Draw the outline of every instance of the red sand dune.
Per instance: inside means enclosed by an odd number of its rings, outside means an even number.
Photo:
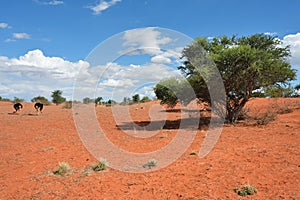
[[[12,114],[12,103],[0,102],[0,199],[244,199],[300,199],[300,109],[296,109],[291,113],[278,115],[275,121],[263,126],[241,123],[234,125],[225,125],[221,136],[212,152],[204,158],[200,158],[196,155],[189,155],[193,151],[198,152],[205,136],[207,125],[201,125],[192,144],[186,152],[177,160],[167,167],[153,172],[143,173],[131,173],[119,171],[108,167],[105,171],[94,172],[88,170],[90,165],[98,162],[86,149],[80,139],[73,120],[72,110],[53,105],[46,106],[42,115],[36,116],[32,103],[24,103],[24,109],[18,114]],[[115,144],[126,150],[139,153],[153,151],[167,145],[177,133],[176,124],[172,123],[166,128],[149,138],[137,139],[125,134],[115,124],[110,107],[99,106],[96,113],[101,126],[109,139]],[[284,108],[292,106],[300,108],[300,99],[252,99],[247,105],[253,115],[277,108]],[[149,119],[149,109],[158,102],[151,102],[130,106],[130,113],[134,121],[146,124]],[[234,188],[249,184],[256,187],[259,193],[246,197],[240,197],[234,192]],[[52,174],[58,167],[59,162],[68,162],[72,169],[69,173],[63,176]],[[180,119],[180,112],[167,112],[168,120],[173,122]]]

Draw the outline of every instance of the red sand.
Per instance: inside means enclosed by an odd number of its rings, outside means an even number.
[[[202,159],[195,155],[189,155],[193,151],[198,152],[200,148],[205,135],[205,126],[199,130],[195,139],[189,150],[176,161],[169,166],[160,170],[148,173],[126,173],[109,168],[105,171],[84,173],[90,165],[98,162],[84,147],[77,133],[73,119],[72,110],[53,105],[46,106],[42,115],[36,116],[32,103],[24,103],[24,109],[18,114],[11,114],[13,110],[12,103],[0,102],[0,199],[300,199],[300,110],[296,109],[291,113],[278,115],[276,120],[269,124],[263,126],[238,124],[234,125],[225,125],[221,136],[217,144],[211,153]],[[133,139],[117,128],[111,114],[110,107],[96,107],[97,115],[103,129],[108,132],[109,139],[115,144],[127,150],[135,152],[149,152],[168,144],[178,130],[174,128],[161,130],[157,135],[147,139]],[[137,121],[145,121],[149,120],[148,110],[157,101],[131,106],[131,117]],[[248,104],[253,113],[262,111],[267,108],[275,105],[275,99],[253,99]],[[246,197],[240,197],[234,192],[234,188],[249,184],[257,188],[258,194]],[[65,176],[54,175],[53,172],[58,169],[58,162],[68,162],[73,169]],[[300,99],[280,99],[276,101],[276,106],[295,105],[299,107]],[[168,120],[174,120],[180,118],[180,113],[174,112],[168,112]]]

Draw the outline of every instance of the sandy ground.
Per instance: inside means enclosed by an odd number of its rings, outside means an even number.
[[[131,173],[117,170],[109,167],[103,171],[96,172],[89,170],[91,165],[99,162],[87,150],[83,144],[77,132],[73,118],[72,110],[53,105],[47,106],[41,115],[36,115],[32,103],[24,103],[24,108],[19,114],[13,114],[12,103],[0,102],[0,199],[300,199],[300,109],[296,109],[290,113],[278,115],[274,121],[266,125],[257,125],[249,120],[235,125],[225,125],[219,140],[212,152],[202,159],[190,153],[199,151],[207,130],[207,124],[204,123],[200,125],[193,143],[181,157],[165,168],[156,171],[144,173]],[[165,113],[169,121],[153,137],[145,138],[136,138],[128,135],[121,130],[114,120],[110,107],[98,106],[96,110],[97,119],[106,135],[112,143],[126,150],[138,153],[154,151],[167,145],[176,135],[180,118],[180,108]],[[247,105],[253,115],[279,108],[299,107],[300,99],[253,99]],[[149,110],[158,102],[152,102],[130,106],[130,114],[135,123],[141,125],[147,125],[149,121]],[[239,197],[233,189],[244,185],[251,185],[257,188],[258,193],[247,197]],[[66,175],[54,175],[60,162],[68,162],[72,169]],[[122,129],[130,128],[128,124]]]

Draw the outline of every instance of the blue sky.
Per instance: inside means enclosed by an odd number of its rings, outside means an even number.
[[[263,1],[259,0],[247,1],[230,0],[226,1],[218,0],[107,0],[100,1],[94,0],[79,1],[62,0],[1,0],[0,6],[0,96],[11,98],[15,96],[29,100],[34,96],[41,95],[50,98],[51,91],[60,88],[69,99],[72,95],[72,85],[79,70],[87,67],[86,58],[94,48],[102,42],[115,35],[131,29],[150,27],[160,27],[170,29],[184,34],[191,38],[199,36],[210,37],[235,34],[239,36],[260,33],[272,34],[277,36],[286,44],[291,45],[292,54],[291,63],[295,69],[300,69],[300,17],[298,10],[300,6],[300,1],[296,0],[283,1]],[[164,57],[167,52],[158,52],[154,53],[148,52],[149,62],[137,63],[137,60],[143,60],[141,55],[130,62],[130,55],[123,59],[123,63],[113,63],[117,70],[140,67],[154,67],[150,64],[160,62],[162,71],[171,64],[176,64],[174,56]],[[164,39],[168,40],[168,36],[158,33],[161,30],[153,29],[147,29],[150,33],[150,41],[155,43],[153,47],[159,48],[166,43],[158,40]],[[120,35],[119,39],[135,48],[146,44],[147,36],[134,43],[134,38],[125,38],[125,35]],[[121,84],[120,79],[109,74],[102,85],[109,83]],[[134,85],[138,82],[127,77],[126,81],[129,85],[130,91],[134,91]],[[98,95],[109,97],[109,93],[100,93]],[[129,32],[138,38],[137,33]],[[148,84],[139,81],[139,85]],[[131,95],[125,92],[120,95]],[[140,93],[148,94],[146,90]],[[55,66],[60,66],[57,70]],[[34,84],[36,88],[32,88]]]

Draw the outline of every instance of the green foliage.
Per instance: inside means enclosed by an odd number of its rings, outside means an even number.
[[[140,98],[139,94],[136,94],[132,96],[132,99],[133,103],[139,103],[140,102]]]
[[[97,97],[94,101],[94,102],[96,106],[101,104],[103,99],[102,97]]]
[[[290,87],[292,86],[284,87],[276,85],[272,85],[270,86],[265,88],[265,95],[268,97],[274,98],[283,97],[290,97],[292,96],[294,92],[294,88]]]
[[[290,55],[289,47],[280,47],[280,40],[272,36],[261,34],[256,34],[251,36],[238,38],[234,36],[230,38],[226,36],[215,38],[211,41],[204,38],[196,38],[193,43],[183,49],[182,58],[185,60],[179,68],[195,91],[197,98],[212,103],[216,103],[210,101],[210,97],[206,83],[212,80],[216,77],[211,66],[215,65],[219,71],[223,81],[227,98],[226,103],[226,117],[228,122],[235,123],[238,118],[239,113],[249,99],[253,96],[252,92],[262,88],[270,87],[276,85],[286,85],[290,81],[295,79],[296,75],[295,71],[288,62],[286,58]],[[167,104],[172,105],[176,102],[178,95],[178,91],[174,92],[169,85],[182,89],[181,85],[173,86],[174,78],[162,82],[170,82],[173,84],[163,84],[159,82],[154,89],[158,99]],[[190,98],[180,100],[187,101],[193,100]]]
[[[239,188],[235,188],[234,191],[240,196],[254,195],[255,194],[258,192],[256,188],[250,185],[247,185],[243,186],[240,190]]]
[[[38,96],[33,98],[32,97],[31,102],[37,102],[41,103],[45,105],[49,105],[50,103],[47,98],[46,98],[42,96]]]
[[[112,106],[118,103],[114,100],[109,99],[108,101],[103,104],[106,104],[108,106]]]
[[[170,107],[174,107],[178,102],[185,104],[196,98],[194,91],[192,88],[190,83],[185,79],[178,77],[174,78],[171,78],[162,80],[154,87],[154,91],[157,97],[157,98],[161,100],[161,104],[166,104]]]
[[[85,104],[94,103],[95,101],[95,100],[88,97],[84,97],[86,98],[83,98],[83,103]]]
[[[24,102],[24,99],[18,98],[19,97],[14,97],[14,98],[13,102],[16,103]]]
[[[145,96],[139,101],[143,103],[151,101],[151,99],[147,96]]]
[[[8,98],[4,98],[0,96],[0,101],[12,101]]]
[[[66,98],[62,97],[62,93],[64,93],[60,90],[57,90],[53,91],[51,96],[52,98],[52,102],[56,104],[57,105],[62,103],[66,101]]]
[[[95,171],[101,171],[105,170],[108,165],[108,162],[104,159],[102,159],[99,161],[100,162],[92,166],[93,171],[97,172]]]

